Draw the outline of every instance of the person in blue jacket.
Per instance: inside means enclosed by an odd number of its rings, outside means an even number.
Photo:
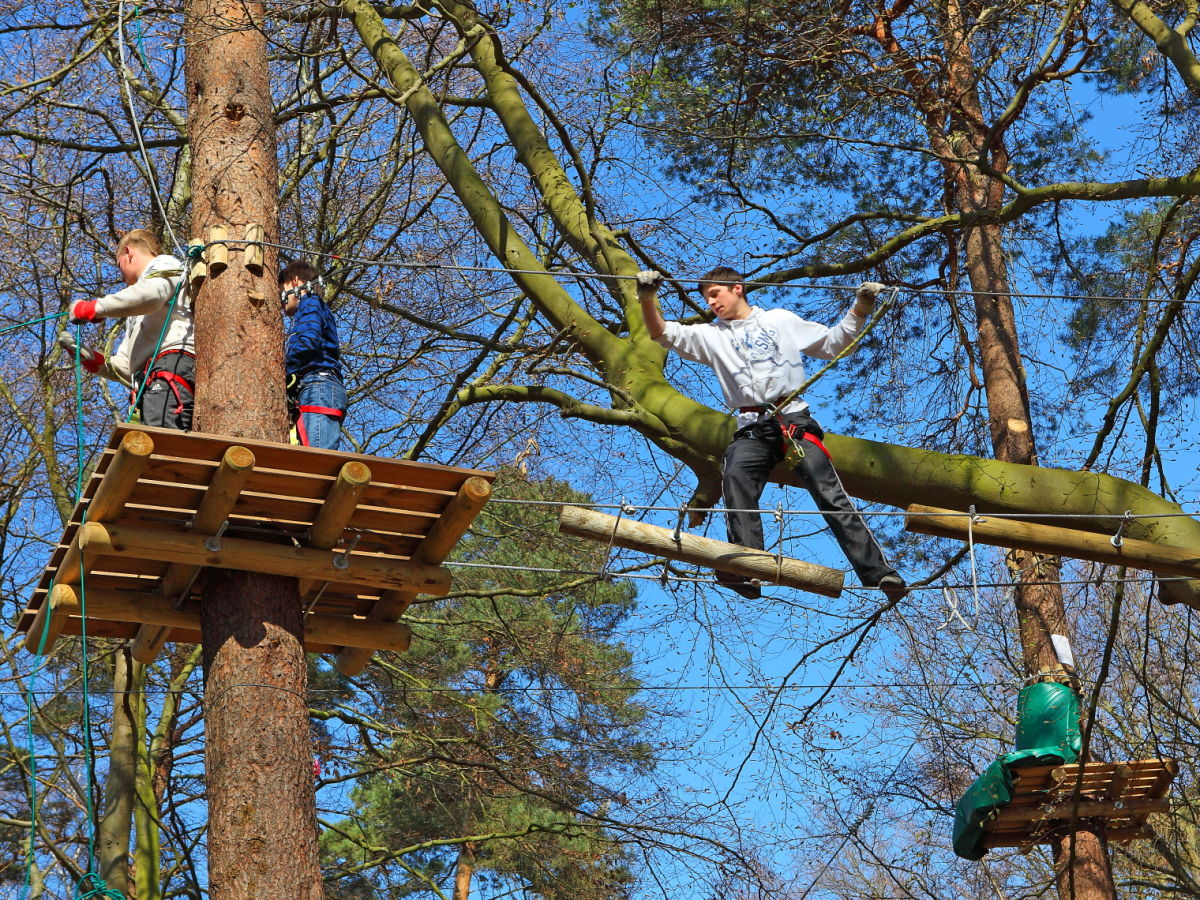
[[[298,260],[290,263],[281,271],[280,282],[284,312],[291,319],[285,337],[285,358],[289,397],[299,443],[305,446],[328,449],[337,449],[347,405],[347,393],[343,383],[337,329],[332,313],[318,292],[318,272],[311,264]]]

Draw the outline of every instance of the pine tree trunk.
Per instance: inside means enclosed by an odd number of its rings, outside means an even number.
[[[454,888],[451,900],[469,900],[472,879],[475,868],[475,854],[473,845],[468,842],[462,845],[456,861]]]
[[[974,296],[978,333],[977,340],[987,402],[994,457],[1000,460],[1027,465],[1038,465],[1030,406],[999,225],[980,225],[966,234],[965,266]],[[1053,633],[1069,637],[1060,581],[1060,559],[1014,549],[1007,554],[1007,563],[1016,585],[1016,602],[1025,675],[1062,671],[1050,639]],[[992,135],[990,144],[976,85],[964,10],[953,0],[947,7],[947,52],[952,92],[960,101],[956,133],[950,139],[958,157],[984,160],[997,171],[1007,171],[1008,159],[1001,134]],[[1107,900],[1116,896],[1111,867],[1102,837],[1082,822],[1075,833],[1058,839],[1052,844],[1059,900]],[[969,164],[953,163],[948,174],[956,208],[962,211],[997,210],[1003,201],[1003,184]]]
[[[312,900],[321,896],[300,600],[294,578],[209,569],[204,587],[201,621],[206,682],[206,771],[209,806],[208,866],[211,900]],[[193,233],[204,237],[212,225],[225,225],[230,239],[242,239],[248,224],[262,224],[268,242],[277,242],[277,168],[261,2],[231,4],[188,0],[185,10],[187,51],[185,68],[192,159]],[[287,438],[281,319],[274,250],[267,246],[262,276],[246,269],[241,244],[230,246],[228,270],[203,284],[195,302],[197,371],[196,426],[199,431],[285,442]]]

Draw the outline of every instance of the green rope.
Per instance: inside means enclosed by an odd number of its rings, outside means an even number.
[[[17,324],[5,327],[0,329],[0,335],[16,329],[23,328],[46,321],[63,317],[69,314],[69,310],[65,310],[61,312],[22,322]]]
[[[134,5],[134,24],[136,39],[136,45],[145,71],[150,72],[150,66],[145,51],[141,20],[141,5]]]
[[[79,881],[76,886],[75,900],[88,900],[88,898],[106,898],[106,900],[125,900],[125,896],[122,892],[108,887],[102,878],[96,872],[87,872]],[[81,888],[87,888],[84,892],[80,893]]]
[[[87,863],[89,871],[76,884],[76,898],[108,898],[123,900],[123,894],[109,888],[101,877],[90,869],[95,861],[96,827],[94,788],[95,776],[95,756],[91,733],[90,702],[90,662],[87,649],[85,572],[82,557],[80,561],[80,627],[82,656],[83,730],[85,765],[85,800],[89,834]],[[31,889],[35,845],[38,823],[36,748],[34,728],[36,681],[41,670],[50,624],[50,616],[46,615],[35,654],[35,664],[26,694],[28,751],[30,771],[30,800],[31,820],[22,896],[28,897]],[[81,326],[77,326],[74,356],[76,413],[75,418],[77,445],[75,503],[79,503],[83,494],[85,465],[84,461],[85,441],[81,347],[83,336]],[[55,583],[52,579],[43,602],[49,604]],[[86,510],[82,518],[87,522]]]

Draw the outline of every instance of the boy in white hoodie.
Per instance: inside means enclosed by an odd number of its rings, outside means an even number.
[[[109,360],[99,351],[83,348],[80,361],[86,370],[129,386],[135,397],[144,382],[137,413],[144,424],[187,430],[191,427],[195,378],[193,320],[186,285],[180,285],[185,266],[173,256],[163,254],[158,238],[148,230],[138,229],[125,233],[116,246],[116,262],[127,287],[98,299],[77,301],[72,307],[71,322],[88,323],[107,318],[126,318],[124,338]],[[65,330],[58,337],[59,344],[73,354],[76,347],[74,336]]]
[[[828,327],[804,319],[788,310],[755,308],[746,301],[743,275],[723,265],[704,275],[698,290],[716,317],[712,322],[694,325],[665,321],[657,303],[658,272],[643,272],[638,274],[638,298],[649,335],[654,341],[714,370],[727,404],[737,413],[737,429],[723,459],[723,497],[728,510],[756,510],[770,472],[786,456],[789,440],[801,451],[795,468],[864,586],[879,587],[893,600],[905,596],[907,585],[890,564],[841,485],[830,456],[822,442],[823,431],[810,414],[808,403],[796,394],[805,381],[802,355],[831,360],[847,347],[860,332],[883,284],[867,282],[858,287],[855,303],[836,326]],[[726,512],[730,542],[758,549],[763,547],[761,516],[756,512]],[[761,596],[757,581],[718,571],[718,582],[751,599]]]

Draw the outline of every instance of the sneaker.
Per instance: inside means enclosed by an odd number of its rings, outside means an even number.
[[[761,598],[760,582],[756,579],[751,579],[744,576],[726,572],[716,569],[715,576],[717,583],[732,590],[745,598],[753,600]]]
[[[882,590],[887,599],[892,602],[897,602],[905,598],[909,592],[909,588],[904,580],[897,573],[892,573],[882,577],[879,581],[878,587]]]

